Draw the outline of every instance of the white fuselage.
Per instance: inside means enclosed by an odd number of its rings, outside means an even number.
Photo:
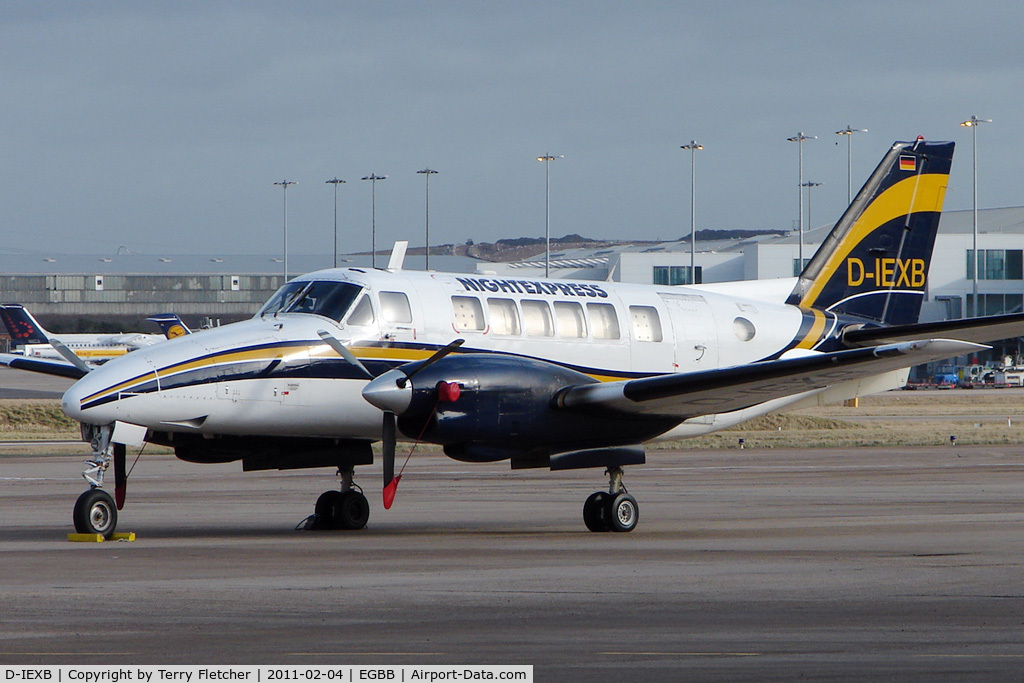
[[[155,431],[231,435],[380,438],[380,411],[361,398],[365,380],[318,336],[324,330],[345,345],[375,374],[400,364],[422,359],[457,337],[466,340],[460,352],[497,352],[539,359],[572,368],[603,381],[746,364],[788,353],[809,353],[836,325],[834,316],[771,301],[741,298],[698,288],[532,280],[404,271],[373,271],[351,268],[321,271],[298,278],[298,282],[342,282],[363,288],[340,321],[316,313],[280,312],[162,342],[115,359],[82,378],[64,395],[63,410],[72,418],[90,424],[131,423]],[[670,432],[669,437],[709,432],[802,399],[800,395],[717,421],[705,417]],[[857,386],[847,391],[832,389],[833,399],[860,393]]]

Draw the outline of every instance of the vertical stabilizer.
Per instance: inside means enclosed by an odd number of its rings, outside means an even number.
[[[927,142],[920,138],[915,142],[897,142],[892,146],[802,273],[787,303],[866,318],[888,325],[917,323],[925,293],[928,272],[948,181],[954,147],[954,142]]]
[[[18,346],[25,344],[50,344],[48,334],[23,305],[17,304],[1,304],[0,309],[0,315],[7,329],[13,343]]]

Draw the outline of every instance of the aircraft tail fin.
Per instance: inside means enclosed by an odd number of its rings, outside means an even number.
[[[954,142],[927,142],[919,137],[916,142],[898,142],[893,145],[805,268],[787,303],[865,318],[887,326],[917,323],[923,301],[929,267],[942,209],[954,148]]]
[[[28,344],[50,344],[49,334],[34,318],[28,310],[21,304],[0,304],[0,317],[3,321],[13,342],[17,345]]]
[[[191,331],[180,318],[177,314],[170,313],[166,314],[157,314],[146,319],[157,324],[166,338],[170,339],[186,335],[191,334]]]

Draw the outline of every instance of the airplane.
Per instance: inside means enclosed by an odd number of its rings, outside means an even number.
[[[0,304],[0,315],[14,344],[20,348],[21,354],[27,358],[62,359],[70,361],[61,347],[68,349],[76,356],[86,362],[100,363],[150,345],[163,341],[170,336],[136,333],[96,334],[59,334],[55,336],[43,328],[25,306],[18,304]],[[175,320],[181,326],[181,321],[174,315],[174,320],[165,323],[155,320],[171,331]],[[170,320],[161,316],[160,320]]]
[[[166,314],[157,314],[146,319],[155,323],[160,327],[162,333],[166,339],[172,339],[181,336],[187,335],[192,333],[191,329],[185,324],[177,314],[170,313]]]
[[[384,269],[350,267],[313,272],[284,284],[251,319],[173,339],[78,372],[80,378],[62,397],[62,411],[79,422],[94,451],[83,475],[91,487],[77,499],[72,519],[78,532],[112,536],[127,493],[126,449],[149,442],[171,447],[179,459],[197,463],[241,462],[243,471],[336,467],[341,485],[318,497],[308,528],[354,530],[367,525],[370,503],[354,480],[356,467],[374,463],[372,444],[381,441],[384,508],[392,506],[402,474],[394,472],[397,441],[439,444],[447,456],[466,463],[509,461],[511,468],[604,469],[609,485],[586,498],[582,516],[589,531],[632,532],[639,520],[639,503],[623,484],[624,467],[644,464],[647,441],[691,437],[724,429],[769,412],[840,401],[904,386],[910,366],[975,352],[986,342],[1024,334],[1024,314],[918,324],[955,143],[918,140],[894,143],[784,298],[756,294],[757,281],[728,287],[666,286],[406,271],[394,260]],[[114,497],[101,487],[110,467],[115,478]]]

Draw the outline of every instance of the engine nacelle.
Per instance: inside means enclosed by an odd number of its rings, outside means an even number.
[[[471,461],[496,461],[527,453],[543,455],[600,446],[640,443],[675,426],[677,420],[614,415],[606,412],[591,414],[558,407],[552,401],[558,391],[568,386],[595,383],[595,379],[582,373],[547,362],[498,354],[459,354],[448,356],[418,372],[410,365],[412,377],[408,382],[412,386],[407,405],[398,415],[397,427],[407,437],[445,446],[445,452],[455,459]]]

